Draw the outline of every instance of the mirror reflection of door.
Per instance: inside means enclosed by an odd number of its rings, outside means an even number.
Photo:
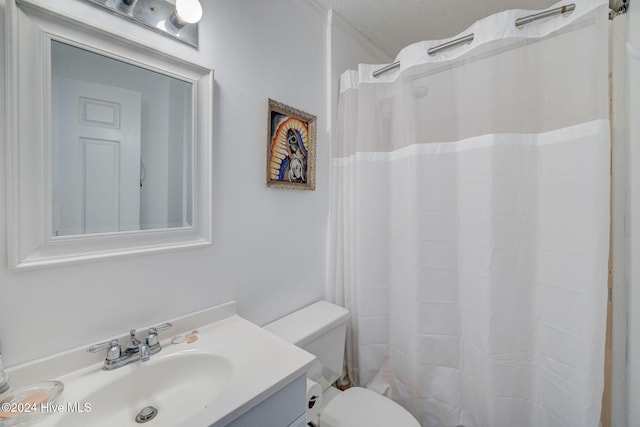
[[[64,236],[188,227],[192,224],[192,201],[193,144],[192,83],[79,47],[52,40],[51,45],[52,137],[52,236]]]
[[[140,92],[76,79],[54,77],[52,99],[54,108],[52,120],[53,132],[53,235],[58,236],[140,230],[141,98]]]

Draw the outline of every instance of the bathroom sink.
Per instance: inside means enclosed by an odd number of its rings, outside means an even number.
[[[235,302],[231,302],[170,320],[173,335],[165,334],[160,343],[162,350],[147,361],[135,361],[129,364],[108,370],[103,369],[107,352],[88,353],[86,345],[10,368],[7,372],[14,387],[21,388],[46,380],[55,380],[64,384],[61,404],[40,410],[44,413],[32,427],[139,427],[136,417],[141,414],[149,427],[221,427],[229,425],[266,400],[304,375],[314,356],[288,343],[237,315]],[[197,330],[197,338],[193,340],[175,340]],[[124,334],[114,338],[124,343],[131,336]],[[304,411],[304,399],[300,399],[300,410]]]
[[[67,390],[91,389],[91,392],[83,396],[66,396],[67,402],[78,402],[80,410],[75,411],[67,410],[55,425],[57,427],[86,427],[90,416],[92,427],[113,427],[140,426],[135,417],[146,407],[156,408],[157,412],[148,422],[155,427],[164,426],[171,427],[183,424],[191,417],[207,408],[219,395],[232,378],[232,365],[226,358],[209,353],[187,352],[180,352],[157,358],[145,363],[136,363],[111,372],[97,372],[93,373],[108,381],[98,387],[84,387],[79,384],[75,388],[72,380],[68,385]],[[110,374],[117,374],[109,381]],[[86,382],[84,378],[80,378],[78,382]],[[84,407],[85,402],[90,406]]]

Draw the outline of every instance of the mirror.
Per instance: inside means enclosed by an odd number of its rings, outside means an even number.
[[[191,121],[191,84],[184,81],[53,40],[51,45],[52,121],[52,234],[56,236],[184,227],[191,225]]]
[[[7,120],[8,134],[7,146],[8,216],[8,248],[10,269],[17,270],[130,254],[211,244],[211,133],[213,70],[152,48],[131,42],[124,35],[104,31],[54,9],[49,2],[38,0],[7,1],[7,30],[11,41],[7,55],[7,94],[10,104]]]

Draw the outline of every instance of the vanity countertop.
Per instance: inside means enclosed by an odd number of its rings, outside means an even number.
[[[40,381],[54,379],[64,383],[63,401],[58,411],[45,408],[48,413],[33,425],[39,427],[69,427],[75,425],[101,426],[103,414],[122,411],[133,426],[137,425],[133,419],[148,396],[149,404],[158,406],[158,415],[150,425],[172,427],[223,426],[265,399],[284,386],[305,373],[314,356],[266,331],[236,314],[235,303],[232,302],[170,321],[174,324],[173,329],[160,334],[169,337],[161,340],[162,350],[146,362],[138,362],[110,371],[102,370],[105,352],[95,355],[86,352],[87,346],[8,369],[8,374],[15,388]],[[191,330],[197,330],[197,341],[171,344],[172,337],[189,335]],[[127,338],[120,337],[120,342],[124,344]]]

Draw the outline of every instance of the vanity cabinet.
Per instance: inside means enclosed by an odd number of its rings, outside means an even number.
[[[224,425],[227,427],[306,427],[306,374],[303,374],[277,391],[273,394],[234,420]]]

